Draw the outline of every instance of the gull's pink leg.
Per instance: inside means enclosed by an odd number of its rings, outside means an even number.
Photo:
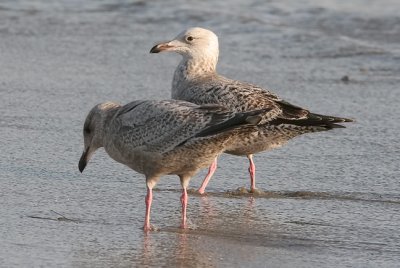
[[[205,178],[202,183],[201,187],[198,190],[198,191],[200,194],[204,194],[205,190],[206,187],[209,181],[213,175],[215,171],[217,168],[217,157],[216,157],[213,162],[210,166],[207,174]]]
[[[186,187],[184,188],[183,188],[181,197],[182,211],[182,219],[181,228],[185,229],[187,227],[186,222],[187,217],[186,216],[186,211],[188,199]]]
[[[181,228],[185,229],[187,226],[186,222],[187,216],[186,212],[188,200],[187,189],[189,184],[190,178],[190,176],[186,175],[179,175],[182,188],[182,194],[180,200],[181,200],[182,208],[182,217]]]
[[[255,165],[253,161],[253,155],[251,154],[249,155],[248,156],[248,157],[250,165],[248,170],[249,170],[251,182],[251,187],[250,189],[251,193],[252,191],[253,193],[256,188],[255,183]]]
[[[147,188],[147,194],[145,198],[146,208],[145,221],[144,226],[143,228],[145,232],[148,232],[152,230],[150,223],[150,213],[152,201],[152,188],[148,187]]]

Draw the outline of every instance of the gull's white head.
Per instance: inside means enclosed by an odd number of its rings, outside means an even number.
[[[177,35],[174,40],[168,42],[160,43],[154,46],[150,51],[150,53],[157,53],[167,51],[171,51],[176,52],[180,54],[185,58],[190,59],[209,59],[217,61],[219,52],[218,37],[211,31],[203,28],[195,27],[186,30]]]

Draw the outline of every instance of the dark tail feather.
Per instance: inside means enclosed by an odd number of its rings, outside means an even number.
[[[321,121],[325,121],[333,123],[339,123],[350,122],[354,122],[354,120],[352,119],[338,117],[322,115],[318,114],[311,113],[310,112],[309,117],[318,118],[320,118]]]
[[[353,122],[354,120],[350,119],[331,116],[328,116],[310,113],[307,118],[301,119],[288,119],[278,118],[270,122],[270,124],[275,125],[284,124],[288,124],[307,127],[313,126],[320,127],[325,127],[326,129],[339,128],[344,128],[346,127],[337,123]]]
[[[324,125],[327,129],[338,128],[347,128],[345,126],[338,124],[334,124],[336,123],[332,124],[327,124],[326,126]]]

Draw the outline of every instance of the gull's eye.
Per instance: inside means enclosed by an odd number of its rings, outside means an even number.
[[[191,36],[187,36],[189,37],[186,37],[186,41],[190,42],[194,40],[195,39]]]

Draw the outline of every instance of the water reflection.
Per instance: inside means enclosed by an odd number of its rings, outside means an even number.
[[[326,208],[331,206],[334,213],[338,207],[351,209],[355,202],[351,200],[324,200],[289,198],[270,199],[248,196],[225,198],[209,195],[207,196],[195,196],[191,197],[190,217],[193,229],[183,230],[174,225],[176,220],[166,220],[157,231],[146,234],[139,228],[132,231],[132,221],[126,218],[120,223],[111,218],[100,221],[79,220],[78,222],[54,221],[50,222],[70,229],[71,234],[75,234],[77,228],[91,230],[92,234],[85,237],[76,237],[71,244],[75,245],[72,265],[80,267],[108,266],[129,267],[211,267],[265,260],[272,258],[277,254],[294,254],[291,258],[297,258],[297,253],[303,253],[310,250],[319,254],[329,254],[333,251],[342,252],[350,249],[357,253],[358,248],[368,251],[379,249],[388,254],[397,248],[397,240],[375,239],[374,244],[357,238],[361,232],[363,237],[372,236],[377,229],[365,221],[363,228],[354,228],[362,223],[365,215],[353,213],[353,217],[361,217],[350,224],[342,221],[341,215],[333,213],[322,213],[320,207]],[[377,203],[363,202],[363,210],[369,210],[369,214],[374,215],[374,207]],[[390,206],[398,211],[398,205],[381,203],[381,206]],[[34,218],[37,223],[48,222]],[[387,237],[380,232],[377,237]],[[385,220],[381,217],[378,222]],[[378,218],[371,216],[371,220]],[[397,227],[392,227],[395,232]],[[388,218],[392,222],[396,221]]]
[[[214,267],[211,262],[212,258],[209,254],[204,254],[204,250],[199,245],[201,246],[200,237],[190,233],[190,230],[181,230],[177,228],[165,228],[165,229],[155,232],[144,234],[142,243],[142,247],[137,264],[146,267],[157,267],[161,266],[174,267],[194,267],[201,266]]]
[[[151,265],[152,257],[154,254],[154,245],[153,247],[154,242],[151,237],[150,233],[144,233],[142,247],[142,251],[140,257],[140,264],[147,266]]]
[[[197,201],[199,206],[197,211],[191,217],[192,222],[189,229],[184,230],[174,227],[164,227],[155,232],[151,232],[147,234],[143,233],[141,250],[136,263],[145,267],[161,265],[179,267],[213,267],[217,265],[219,258],[213,252],[221,252],[221,249],[213,249],[214,245],[214,240],[222,241],[222,244],[231,241],[239,240],[250,233],[258,229],[254,224],[257,219],[256,199],[252,197],[247,198],[246,203],[241,199],[236,199],[234,203],[238,202],[243,204],[240,208],[235,204],[224,208],[219,203],[221,201],[213,197],[205,196],[200,196]]]

